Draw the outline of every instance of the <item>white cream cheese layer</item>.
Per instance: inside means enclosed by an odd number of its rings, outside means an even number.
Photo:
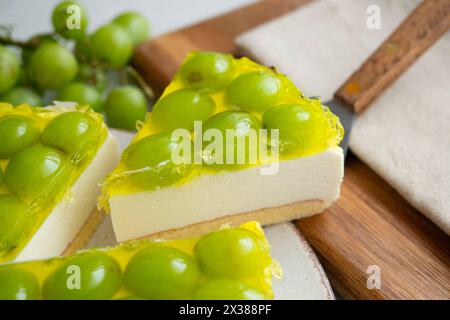
[[[32,238],[16,258],[15,261],[42,259],[48,258],[62,254],[78,233],[96,205],[100,190],[98,184],[105,176],[109,172],[114,169],[119,160],[119,153],[116,138],[109,133],[107,137],[95,156],[73,185],[69,192],[68,197],[63,199],[53,210]]]
[[[130,240],[168,230],[175,229],[227,216],[309,200],[322,200],[326,207],[339,197],[340,185],[343,179],[344,163],[343,150],[339,147],[335,147],[318,154],[279,162],[279,173],[272,175],[262,175],[259,167],[255,167],[237,171],[220,174],[207,174],[193,181],[180,186],[164,188],[156,191],[149,191],[128,195],[113,196],[110,200],[110,205],[113,225],[117,240],[122,241]]]

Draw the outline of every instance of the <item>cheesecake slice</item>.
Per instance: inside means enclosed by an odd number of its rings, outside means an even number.
[[[282,272],[277,262],[273,261],[270,255],[270,247],[259,224],[254,222],[250,222],[235,228],[223,228],[198,237],[171,241],[157,241],[141,240],[121,244],[115,247],[97,248],[83,251],[71,256],[19,263],[0,265],[0,300],[104,300],[108,299],[139,300],[145,299],[170,300],[180,299],[209,300],[260,300],[273,299],[272,276],[281,276]]]
[[[0,166],[2,178],[0,182],[0,262],[13,260],[17,261],[46,258],[62,254],[77,236],[85,223],[91,218],[99,220],[100,212],[94,210],[99,193],[98,182],[117,165],[119,158],[116,140],[109,132],[100,114],[95,113],[88,107],[77,107],[64,104],[42,108],[35,108],[24,104],[14,108],[10,105],[0,103]]]
[[[344,133],[338,118],[316,98],[306,98],[286,76],[271,68],[260,65],[246,58],[236,59],[229,55],[211,52],[196,52],[189,55],[144,122],[139,125],[139,131],[122,155],[121,162],[103,183],[103,191],[100,205],[111,214],[114,230],[118,241],[147,237],[177,238],[197,235],[226,224],[236,225],[252,219],[266,225],[307,217],[322,211],[338,198],[343,174],[343,152],[339,145]]]

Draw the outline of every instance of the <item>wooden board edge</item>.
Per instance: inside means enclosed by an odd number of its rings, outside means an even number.
[[[73,254],[78,251],[83,249],[104,219],[106,214],[101,210],[97,208],[92,210],[90,215],[82,227],[77,235],[68,246],[63,253],[62,256],[68,256]]]

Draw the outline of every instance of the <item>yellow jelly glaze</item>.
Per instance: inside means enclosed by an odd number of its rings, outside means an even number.
[[[234,74],[233,79],[245,73],[260,71],[268,72],[276,75],[281,80],[283,91],[282,98],[276,105],[287,104],[298,104],[307,105],[317,110],[326,119],[322,137],[326,137],[325,143],[318,144],[314,144],[308,149],[297,150],[288,154],[280,153],[280,160],[284,160],[316,154],[339,144],[343,137],[344,131],[338,117],[331,112],[328,107],[324,106],[318,98],[307,98],[301,92],[285,75],[280,73],[274,68],[270,68],[259,64],[245,57],[236,59],[229,55],[234,64]],[[107,211],[109,211],[108,199],[114,195],[125,194],[131,194],[143,191],[142,187],[136,186],[129,182],[129,175],[139,174],[139,171],[128,171],[125,164],[125,151],[119,164],[103,183],[103,188],[102,196],[100,200],[100,206]],[[132,141],[131,145],[143,138],[160,132],[152,121],[152,113],[148,112],[146,119],[143,123],[138,123],[138,131]],[[209,95],[214,101],[216,106],[214,114],[229,110],[236,110],[226,103],[225,96],[225,90],[209,93]],[[217,170],[204,166],[196,166],[191,175],[186,177],[175,184],[180,185],[202,174],[206,174],[217,173]],[[163,93],[161,98],[175,91],[185,88],[181,79],[180,69]],[[250,112],[261,120],[264,112]],[[197,53],[193,52],[186,57],[185,62]]]
[[[123,243],[115,247],[95,248],[81,251],[76,254],[77,255],[89,252],[102,252],[107,254],[114,258],[119,264],[123,273],[132,257],[141,250],[155,244],[160,245],[167,246],[178,249],[194,257],[194,247],[201,237],[196,238],[192,238],[166,241],[162,240],[136,240]],[[64,263],[75,256],[61,257],[44,260],[20,263],[11,263],[0,266],[0,272],[8,268],[15,268],[25,270],[34,274],[37,278],[41,288],[44,282],[51,273]],[[282,269],[276,261],[270,259],[260,274],[255,274],[251,277],[238,279],[263,293],[267,299],[274,299],[272,288],[272,277],[282,278]],[[245,229],[253,232],[267,244],[268,256],[270,256],[270,247],[264,235],[263,230],[258,222],[249,222],[239,226],[239,228]],[[113,299],[120,299],[134,296],[122,285],[113,297]],[[205,275],[202,280],[206,280]],[[224,228],[229,228],[225,225]]]
[[[0,262],[8,261],[14,259],[31,239],[53,209],[60,201],[66,198],[70,201],[70,188],[94,157],[98,150],[105,140],[107,133],[107,128],[101,115],[93,111],[89,106],[69,107],[62,106],[40,107],[34,107],[24,104],[15,107],[6,103],[0,103],[0,118],[10,115],[18,115],[27,117],[33,119],[38,125],[42,131],[51,120],[62,113],[76,111],[85,113],[91,117],[97,125],[96,134],[92,138],[84,154],[76,153],[68,160],[68,165],[61,171],[65,173],[59,175],[47,186],[43,185],[41,194],[38,198],[27,204],[28,206],[27,213],[30,227],[23,231],[19,242],[12,250],[2,250],[0,242]],[[0,166],[4,172],[10,159],[0,159]],[[0,188],[0,194],[8,194],[11,192],[3,184]]]

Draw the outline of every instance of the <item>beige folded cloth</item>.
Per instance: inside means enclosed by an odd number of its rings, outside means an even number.
[[[353,127],[350,143],[352,151],[401,193],[408,201],[450,235],[450,33],[447,33],[359,117]],[[324,101],[329,100],[335,91],[363,62],[416,6],[419,1],[361,0],[319,0],[244,34],[237,39],[238,44],[248,54],[264,64],[275,66],[293,80],[307,96],[320,95]],[[366,11],[369,5],[377,5],[381,11],[381,30],[369,30],[365,25],[369,15]]]

